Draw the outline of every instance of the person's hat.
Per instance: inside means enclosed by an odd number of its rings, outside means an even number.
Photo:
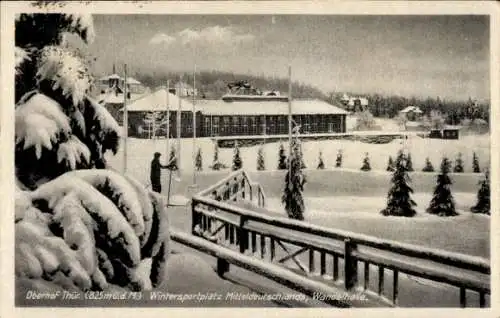
[[[157,152],[155,152],[154,155],[154,157],[160,157],[161,155],[161,153]]]

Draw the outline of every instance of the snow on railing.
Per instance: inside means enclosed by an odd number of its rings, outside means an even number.
[[[286,286],[289,288],[300,292],[307,296],[333,306],[342,308],[355,307],[379,306],[379,304],[373,302],[369,302],[365,299],[334,297],[333,295],[342,295],[341,290],[333,286],[329,286],[321,282],[314,281],[276,265],[239,253],[227,248],[210,243],[203,239],[172,229],[171,234],[172,240],[179,243],[193,248],[217,258],[217,273],[221,276],[229,271],[230,263],[238,266]],[[322,294],[325,297],[317,297]]]
[[[487,259],[383,239],[352,232],[333,229],[255,211],[237,206],[231,203],[238,200],[252,201],[255,194],[261,210],[264,206],[265,196],[260,186],[251,182],[246,172],[240,170],[232,173],[214,185],[194,196],[192,202],[192,234],[202,237],[215,243],[237,249],[242,254],[250,254],[284,266],[286,262],[292,262],[297,269],[309,278],[321,277],[324,282],[336,285],[342,283],[345,290],[352,293],[357,287],[375,297],[382,303],[397,306],[399,302],[399,273],[459,288],[460,307],[467,306],[467,290],[479,293],[479,307],[486,307],[486,295],[490,295],[490,263]],[[384,280],[386,269],[393,272],[391,300],[387,299]],[[370,274],[374,269],[379,278],[375,287],[370,286]],[[364,264],[363,275],[358,275],[358,263]],[[363,277],[362,287],[358,281],[358,276]],[[341,267],[340,259],[343,264],[343,271]],[[309,257],[303,257],[306,252]],[[332,258],[329,263],[326,258]],[[315,257],[319,253],[319,260]],[[331,271],[332,276],[326,274]]]

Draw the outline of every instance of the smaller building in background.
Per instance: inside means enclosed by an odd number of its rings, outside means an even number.
[[[198,89],[194,88],[193,87],[193,86],[187,83],[183,82],[178,82],[173,85],[174,86],[169,88],[169,92],[178,96],[183,97],[197,97],[198,95]]]
[[[461,128],[460,126],[459,126],[448,125],[443,128],[443,139],[459,139],[459,132]]]
[[[431,129],[430,131],[429,138],[439,139],[443,139],[458,140],[459,138],[459,133],[462,128],[461,126],[447,125],[440,129]]]
[[[167,137],[167,121],[168,123],[168,131],[171,138],[177,138],[177,115],[180,104],[181,110],[181,126],[180,137],[184,138],[193,136],[193,103],[188,99],[179,99],[179,97],[167,91],[166,87],[162,87],[151,93],[143,96],[127,104],[128,120],[129,127],[128,134],[131,137],[147,138],[152,135],[159,137]],[[197,116],[197,135],[200,136],[202,119],[198,108],[196,108]],[[122,107],[119,112],[123,114],[124,108]]]
[[[344,94],[342,98],[341,97],[341,102],[344,106],[345,109],[350,112],[362,112],[369,109],[369,102],[367,98],[361,97],[355,97]]]
[[[418,121],[422,118],[423,112],[419,107],[415,106],[409,106],[398,112],[401,114],[405,116],[408,121]]]
[[[123,78],[116,74],[106,76],[102,77],[97,80],[96,87],[98,91],[97,98],[98,102],[104,105],[106,108],[119,124],[122,124],[123,120],[121,110],[123,107],[125,99],[124,92],[125,84],[126,82],[127,93],[127,102],[131,102],[149,93],[149,89],[137,80],[128,76],[126,81]]]

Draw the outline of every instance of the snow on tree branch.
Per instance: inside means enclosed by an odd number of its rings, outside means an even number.
[[[52,273],[57,270],[60,270],[74,282],[76,286],[86,290],[91,287],[91,280],[89,275],[78,261],[76,254],[63,240],[52,235],[47,227],[43,227],[38,224],[26,221],[21,221],[16,224],[15,237],[16,243],[22,244],[27,243],[23,254],[19,255],[27,258],[25,261],[17,263],[23,268],[18,271],[29,277],[36,278],[40,278],[43,274]],[[41,254],[35,255],[34,251],[41,248]],[[44,250],[49,252],[43,252]]]
[[[42,94],[36,93],[24,103],[20,103],[16,109],[15,114],[15,124],[16,144],[24,141],[23,149],[27,149],[31,147],[35,147],[37,159],[41,157],[42,149],[44,147],[51,150],[61,134],[68,134],[71,130],[68,118],[64,114],[61,110],[60,105],[52,99]]]
[[[124,176],[129,183],[134,189],[137,195],[138,201],[141,206],[143,218],[144,226],[144,234],[140,237],[141,247],[143,249],[141,252],[143,256],[147,257],[151,256],[144,252],[144,247],[148,241],[152,225],[154,209],[151,200],[149,200],[148,191],[136,179],[129,175]]]
[[[106,233],[103,233],[106,237],[108,247],[113,251],[115,255],[119,255],[125,265],[130,266],[136,266],[140,260],[140,252],[138,239],[129,223],[123,218],[121,213],[115,205],[106,197],[86,182],[70,176],[63,175],[43,185],[31,193],[32,200],[45,201],[50,209],[54,209],[58,201],[64,197],[70,191],[75,191],[77,198],[83,206],[102,229],[106,229]]]
[[[76,13],[78,14],[65,14],[65,16],[70,22],[70,30],[67,31],[73,31],[79,35],[87,44],[91,44],[95,39],[95,35],[93,19],[92,15],[88,14],[82,14]]]
[[[142,214],[142,210],[137,193],[134,189],[124,177],[115,171],[102,169],[104,170],[80,170],[69,172],[65,175],[81,179],[89,183],[104,195],[111,199],[111,200],[122,213],[129,224],[133,227],[136,234],[140,237],[144,232],[144,218]]]
[[[63,238],[67,245],[77,252],[77,258],[84,268],[89,273],[94,273],[97,260],[94,251],[95,239],[93,233],[93,228],[97,226],[95,224],[85,210],[79,203],[77,196],[75,192],[71,192],[61,199],[54,208],[54,221],[62,227],[63,234]]]
[[[16,75],[20,74],[21,71],[20,70],[21,65],[26,61],[31,61],[30,53],[26,50],[22,48],[16,46],[15,49],[15,63]]]
[[[119,142],[121,135],[121,129],[116,121],[103,105],[100,104],[88,96],[85,99],[85,111],[84,115],[85,119],[89,124],[87,126],[89,130],[88,134],[102,145],[102,155],[108,150],[110,150],[115,154],[118,152]]]
[[[77,168],[77,164],[83,162],[87,164],[90,162],[90,151],[86,145],[82,143],[82,142],[72,134],[67,141],[60,144],[57,153],[57,159],[58,163],[65,162],[67,166],[70,170],[74,170]]]
[[[53,91],[60,89],[62,90],[62,95],[66,98],[71,99],[74,106],[78,105],[83,99],[86,93],[88,92],[92,82],[92,78],[88,73],[87,67],[82,63],[81,59],[72,52],[58,46],[47,46],[41,50],[40,57],[38,61],[37,78],[37,84],[40,88],[42,82],[47,81]]]

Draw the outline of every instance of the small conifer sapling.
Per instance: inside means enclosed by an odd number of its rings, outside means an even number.
[[[195,161],[195,167],[197,171],[201,171],[203,170],[203,166],[202,157],[201,148],[198,148],[198,150]]]
[[[473,154],[473,172],[476,173],[480,173],[481,171],[479,164],[479,160],[477,155],[475,151]]]
[[[369,154],[367,153],[365,153],[365,158],[364,156],[363,163],[361,169],[363,171],[370,171],[371,169],[369,157]]]
[[[232,170],[234,171],[238,170],[242,168],[242,160],[240,154],[240,150],[236,141],[234,150],[233,161]]]
[[[391,187],[388,193],[387,200],[387,207],[381,211],[381,215],[388,216],[413,217],[416,213],[414,208],[416,205],[415,201],[410,197],[413,191],[409,184],[411,181],[408,174],[407,167],[407,158],[402,151],[399,151],[395,164],[394,171],[391,180]]]
[[[320,150],[319,155],[317,170],[318,169],[320,170],[325,169],[325,165],[323,159],[322,153]]]
[[[480,187],[477,194],[477,200],[476,205],[471,208],[472,213],[479,213],[486,214],[490,215],[490,184],[489,171],[487,171],[486,170],[484,179],[479,182]]]
[[[257,170],[261,171],[264,170],[265,170],[265,163],[264,159],[263,146],[259,147],[257,157]]]
[[[451,186],[452,182],[448,174],[451,169],[451,164],[449,160],[445,157],[442,161],[440,169],[440,173],[437,177],[437,184],[434,191],[430,204],[426,211],[428,213],[440,216],[454,216],[458,215],[455,209],[454,199],[451,192]]]
[[[304,220],[304,216],[305,206],[302,193],[304,189],[304,185],[306,181],[301,169],[301,163],[299,146],[296,140],[292,146],[292,153],[290,157],[290,167],[287,172],[285,178],[285,185],[282,197],[282,202],[285,206],[285,210],[289,218],[299,220]]]
[[[406,168],[408,172],[413,172],[414,170],[412,160],[411,153],[408,153],[406,160],[407,162],[407,166]]]
[[[433,172],[435,171],[433,166],[428,156],[426,159],[425,165],[422,171],[425,172]]]
[[[342,165],[343,155],[341,150],[339,150],[337,154],[336,160],[336,164],[335,167],[338,168],[342,167]]]
[[[456,173],[463,173],[464,171],[462,155],[463,154],[459,153],[455,162],[454,170],[452,170]]]
[[[387,166],[386,171],[392,172],[396,169],[395,168],[394,162],[392,156],[389,156],[388,162]]]
[[[287,157],[285,153],[285,149],[283,143],[281,143],[279,149],[279,158],[278,169],[281,170],[286,170],[287,168]]]

